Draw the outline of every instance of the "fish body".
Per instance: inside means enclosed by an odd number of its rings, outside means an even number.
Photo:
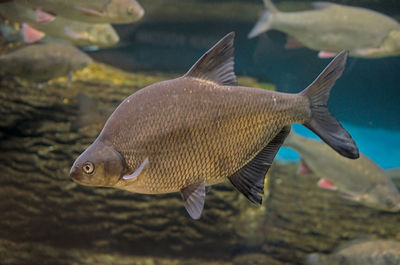
[[[357,239],[349,242],[338,248],[331,254],[326,255],[315,253],[311,254],[306,257],[306,265],[340,265],[344,264],[349,265],[395,265],[400,264],[400,242],[390,240],[368,239]]]
[[[371,58],[398,55],[400,54],[400,24],[395,20],[390,17],[374,11],[363,8],[342,5],[325,2],[314,2],[315,10],[295,12],[279,12],[269,0],[265,0],[270,10],[265,11],[263,16],[249,34],[249,37],[254,37],[270,29],[274,29],[284,32],[294,39],[298,42],[311,49],[331,54],[334,54],[342,50],[348,50],[350,56]]]
[[[385,170],[385,172],[390,178],[395,179],[399,179],[400,177],[400,168],[391,168],[393,169],[389,169]]]
[[[153,163],[133,185],[126,185],[125,180],[116,185],[137,193],[164,193],[180,191],[188,183],[195,183],[205,180],[205,185],[209,186],[222,182],[249,161],[283,129],[282,124],[302,123],[310,117],[310,111],[303,107],[309,103],[299,95],[286,95],[256,88],[224,86],[187,77],[182,77],[177,79],[155,84],[127,98],[113,114],[99,137],[99,141],[112,143],[126,160],[129,171],[134,171],[146,157]],[[275,107],[276,113],[286,113],[282,115],[270,115],[269,110]],[[109,132],[121,131],[119,136]],[[131,131],[128,136],[126,129]],[[136,137],[131,137],[132,132]]]
[[[10,75],[37,82],[43,82],[56,77],[66,75],[71,72],[88,66],[93,61],[90,57],[75,47],[70,45],[51,43],[44,43],[25,46],[7,54],[0,56],[0,73],[3,75]]]
[[[47,11],[56,16],[60,16],[72,20],[90,23],[110,23],[114,24],[131,23],[136,21],[143,17],[144,11],[140,4],[135,0],[74,0],[70,1],[48,0],[14,0],[19,4],[31,8],[38,8]]]
[[[186,209],[193,218],[198,219],[203,208],[206,186],[217,184],[229,178],[233,185],[251,201],[257,204],[261,204],[265,175],[285,137],[290,129],[289,124],[297,122],[306,124],[319,132],[320,127],[314,123],[310,105],[319,104],[325,106],[327,99],[320,90],[328,91],[343,71],[346,57],[345,51],[331,63],[317,81],[303,92],[294,95],[268,91],[256,88],[236,86],[236,77],[233,71],[233,44],[234,34],[230,33],[212,48],[182,77],[153,84],[138,91],[127,98],[121,103],[107,121],[99,136],[91,146],[76,159],[70,173],[74,180],[84,185],[109,186],[134,192],[151,194],[181,191]],[[329,116],[327,128],[339,128],[336,134],[320,131],[333,148],[350,158],[358,157],[358,151],[352,139],[334,118]],[[323,116],[327,115],[323,106]]]
[[[320,186],[337,190],[344,194],[345,198],[357,201],[371,207],[389,211],[400,211],[400,194],[398,190],[386,173],[373,161],[361,153],[359,158],[355,160],[347,159],[332,151],[330,147],[323,142],[301,136],[291,132],[285,141],[284,145],[295,150],[301,155],[302,161],[302,167],[299,171],[314,173],[322,179],[319,183]],[[328,184],[329,186],[324,185],[324,183]]]
[[[0,15],[1,15],[12,21],[29,25],[40,32],[42,32],[43,38],[44,34],[61,39],[67,40],[75,45],[82,46],[88,46],[95,45],[101,47],[105,47],[113,45],[119,41],[119,37],[110,24],[95,24],[75,21],[60,17],[56,17],[53,21],[41,23],[37,21],[36,14],[33,10],[19,5],[14,2],[9,2],[0,4]],[[24,31],[24,35],[29,35],[31,31]]]

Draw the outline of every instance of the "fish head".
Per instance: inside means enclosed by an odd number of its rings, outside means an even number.
[[[386,50],[390,51],[388,52],[392,52],[395,54],[399,54],[400,52],[400,30],[392,30],[389,34],[389,36],[387,40],[384,44],[386,46]]]
[[[93,24],[94,26],[90,29],[89,36],[89,41],[92,45],[96,45],[100,47],[104,47],[111,46],[119,42],[119,36],[112,26],[109,24]]]
[[[91,57],[84,53],[78,53],[72,60],[72,67],[71,67],[73,70],[82,69],[91,64],[93,60],[92,61]]]
[[[400,211],[400,195],[397,189],[394,185],[377,185],[371,190],[367,193],[360,197],[360,202],[368,206],[385,211],[396,212]]]
[[[92,145],[87,148],[75,161],[70,171],[70,176],[74,181],[83,185],[92,186],[114,186],[121,178],[125,171],[126,165],[123,158],[116,149],[110,145],[102,143],[101,141],[95,141]]]
[[[141,5],[135,0],[113,0],[111,1],[110,1],[106,8],[107,11],[106,11],[109,16],[119,21],[129,23],[134,22],[142,18],[145,12]]]

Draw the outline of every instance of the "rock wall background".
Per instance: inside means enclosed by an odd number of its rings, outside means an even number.
[[[41,87],[5,79],[1,80],[0,93],[0,242],[0,264],[231,264],[302,264],[305,255],[315,251],[327,252],[345,241],[362,236],[400,239],[400,215],[380,212],[343,200],[336,193],[318,189],[316,185],[317,179],[312,177],[300,177],[295,174],[296,165],[276,164],[271,170],[266,184],[268,189],[263,206],[259,208],[253,206],[227,183],[215,186],[207,196],[204,213],[199,221],[191,220],[185,211],[179,194],[153,195],[134,194],[114,189],[86,187],[75,184],[69,177],[69,169],[75,158],[94,140],[102,126],[102,122],[94,119],[95,123],[88,122],[75,129],[71,127],[80,114],[76,96],[82,92],[96,99],[100,110],[112,109],[125,97],[148,84],[169,78],[173,75],[149,74],[129,74],[101,64],[95,64],[74,74],[72,83],[68,84],[66,78],[59,78]],[[239,78],[242,85],[269,87],[250,78]]]

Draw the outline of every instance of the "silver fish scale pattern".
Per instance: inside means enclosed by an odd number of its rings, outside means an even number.
[[[127,98],[117,109],[110,118],[100,136],[103,141],[109,141],[124,158],[128,166],[128,172],[133,173],[148,156],[150,165],[134,180],[123,180],[119,185],[128,190],[141,193],[158,193],[175,192],[191,184],[206,180],[206,185],[212,185],[223,181],[250,161],[261,149],[267,145],[284,126],[297,122],[303,122],[310,118],[309,101],[298,94],[293,95],[274,92],[254,88],[221,86],[211,82],[186,77],[158,83],[145,88]]]

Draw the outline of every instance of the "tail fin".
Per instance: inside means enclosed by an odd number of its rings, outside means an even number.
[[[310,85],[303,91],[300,94],[307,97],[310,101],[311,115],[311,120],[303,125],[307,127],[315,133],[338,153],[346,157],[354,159],[359,157],[359,151],[354,141],[347,131],[342,126],[330,113],[327,105],[329,97],[330,91],[336,80],[340,77],[344,70],[348,52],[346,51],[342,51],[336,56],[311,85]]]
[[[271,15],[272,15],[279,12],[277,8],[275,6],[271,1],[272,0],[264,0],[264,4],[268,10],[266,10],[253,28],[248,35],[248,38],[253,38],[259,35],[264,32],[268,31],[271,27]]]
[[[275,5],[273,4],[271,0],[263,0],[264,2],[265,7],[272,13],[277,13],[279,12]]]

